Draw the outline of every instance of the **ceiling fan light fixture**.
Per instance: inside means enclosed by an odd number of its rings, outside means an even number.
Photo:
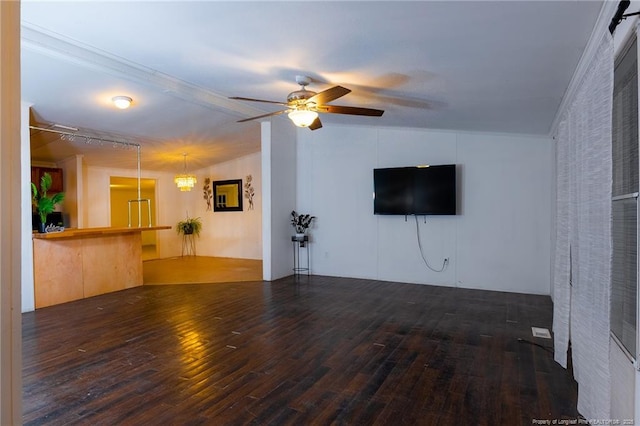
[[[131,98],[127,96],[116,96],[112,98],[112,101],[117,108],[122,109],[126,109],[130,106],[132,102],[132,98]]]
[[[318,116],[317,112],[306,109],[297,109],[290,112],[288,116],[296,126],[301,127],[308,127],[315,121]]]
[[[287,113],[290,120],[298,127],[306,127],[313,131],[322,128],[322,124],[319,118],[319,113],[344,114],[361,116],[380,117],[385,112],[382,110],[361,107],[329,105],[328,103],[348,94],[351,90],[341,86],[334,86],[318,93],[306,89],[306,86],[311,83],[311,78],[304,76],[296,76],[296,82],[301,86],[300,90],[289,93],[286,102],[281,102],[259,99],[240,97],[232,97],[229,99],[275,104],[284,106],[286,108],[277,111],[248,118],[238,120],[239,123],[255,120]]]

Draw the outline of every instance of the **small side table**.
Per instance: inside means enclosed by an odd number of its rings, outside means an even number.
[[[182,243],[182,251],[181,256],[190,255],[196,256],[196,251],[195,242],[193,234],[183,234]]]
[[[304,272],[308,275],[310,275],[310,258],[309,237],[306,235],[302,236],[292,236],[291,239],[293,247],[294,268],[293,269],[294,275],[299,275]],[[300,249],[302,248],[306,250],[307,259],[306,266],[301,266],[300,261]]]

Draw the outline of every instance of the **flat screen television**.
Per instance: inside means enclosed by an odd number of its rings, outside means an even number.
[[[389,168],[374,169],[373,173],[374,181],[374,214],[385,215],[456,215],[456,164],[430,166]]]

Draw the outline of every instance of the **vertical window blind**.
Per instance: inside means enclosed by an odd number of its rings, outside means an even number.
[[[574,376],[578,384],[578,411],[587,418],[610,418],[611,404],[611,386],[609,365],[610,343],[610,311],[612,251],[612,109],[614,78],[613,42],[607,33],[599,41],[598,47],[577,87],[575,95],[562,116],[556,137],[556,174],[557,182],[556,241],[554,275],[554,359],[563,366],[567,365],[568,348],[570,343]]]

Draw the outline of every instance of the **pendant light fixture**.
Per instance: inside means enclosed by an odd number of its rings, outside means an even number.
[[[190,191],[195,185],[197,183],[196,176],[187,172],[187,167],[186,160],[187,154],[183,152],[184,160],[184,168],[183,173],[175,176],[174,181],[179,189],[182,191]]]

